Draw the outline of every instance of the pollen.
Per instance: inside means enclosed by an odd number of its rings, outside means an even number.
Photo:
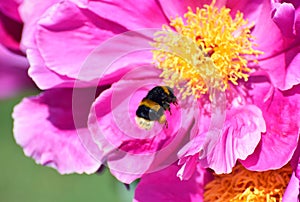
[[[249,62],[256,62],[255,57],[263,53],[253,49],[254,44],[253,42],[254,38],[251,34],[250,30],[253,25],[250,25],[247,20],[244,20],[242,12],[237,12],[233,19],[230,14],[230,9],[224,7],[220,8],[214,7],[214,2],[210,5],[206,5],[202,8],[197,8],[195,13],[188,7],[188,12],[184,14],[183,18],[179,17],[172,19],[169,25],[163,25],[162,30],[156,33],[152,46],[154,47],[153,54],[153,58],[157,68],[162,70],[161,76],[167,85],[178,89],[183,97],[193,95],[197,98],[209,92],[212,87],[224,91],[230,87],[230,84],[237,85],[239,80],[247,81],[251,70],[248,66]]]
[[[232,174],[215,175],[215,178],[205,186],[204,199],[205,202],[278,202],[282,201],[283,194],[289,182],[292,172],[291,166],[287,165],[280,169],[276,170],[272,170],[263,172],[259,172],[246,170],[243,166],[239,164],[233,168]]]

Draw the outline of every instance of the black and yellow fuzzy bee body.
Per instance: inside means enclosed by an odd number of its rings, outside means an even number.
[[[171,88],[167,86],[156,86],[148,92],[148,94],[144,97],[140,103],[138,108],[136,111],[136,115],[135,119],[137,124],[140,128],[148,130],[152,128],[154,126],[154,122],[157,121],[162,124],[165,124],[166,128],[168,126],[165,114],[166,109],[167,110],[171,113],[170,108],[170,104],[178,105],[177,104],[177,99],[173,92],[172,88]]]

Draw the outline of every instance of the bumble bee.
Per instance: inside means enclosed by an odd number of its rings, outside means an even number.
[[[173,91],[170,87],[166,86],[156,86],[148,92],[148,94],[144,97],[140,103],[138,108],[136,111],[136,115],[135,120],[137,124],[140,128],[148,130],[152,128],[154,124],[155,121],[157,121],[161,124],[165,124],[166,128],[168,126],[165,114],[165,110],[167,110],[171,113],[170,108],[170,104],[178,105],[177,104],[177,99],[173,92]]]

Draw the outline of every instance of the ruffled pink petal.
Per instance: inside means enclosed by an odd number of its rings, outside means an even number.
[[[17,143],[22,146],[26,155],[34,158],[37,163],[55,168],[62,174],[73,173],[73,172],[80,173],[93,173],[99,168],[100,164],[90,156],[86,149],[82,145],[79,139],[78,133],[88,134],[87,126],[75,127],[72,112],[72,89],[58,89],[45,92],[37,97],[25,98],[20,104],[16,106],[13,113],[14,123],[14,134]],[[79,109],[84,114],[83,109]]]
[[[287,71],[286,69],[286,74],[285,85],[287,89],[291,88],[295,85],[299,84],[300,82],[300,53],[296,54],[298,55],[295,55],[288,66]],[[299,50],[300,52],[300,49]]]
[[[203,110],[197,111],[198,107],[193,107],[192,109],[194,110],[195,122],[190,132],[190,140],[187,144],[183,146],[177,154],[179,159],[178,164],[182,166],[181,167],[177,174],[178,177],[182,180],[188,180],[193,174],[199,162],[200,151],[205,141],[205,134],[209,129],[211,119],[210,118],[206,113],[203,113]]]
[[[177,158],[176,154],[187,131],[192,122],[192,110],[186,109],[181,109],[171,106],[172,115],[166,112],[168,123],[168,129],[156,121],[153,129],[148,131],[140,128],[135,124],[135,112],[140,102],[150,89],[162,82],[159,78],[160,71],[153,67],[146,66],[134,69],[123,77],[123,79],[112,85],[112,87],[101,94],[92,106],[91,113],[89,119],[89,128],[98,147],[103,151],[103,155],[97,157],[101,161],[106,160],[111,171],[119,180],[125,183],[130,183],[138,177],[148,172],[152,172],[156,170],[172,164]]]
[[[197,170],[189,180],[182,181],[176,177],[176,172],[178,171],[179,167],[175,165],[172,165],[162,170],[154,173],[148,174],[142,177],[135,191],[134,200],[132,201],[139,202],[166,202],[170,201],[179,202],[185,201],[186,202],[202,202],[203,200],[204,187],[212,178],[209,172],[204,169],[199,168],[198,166]]]
[[[266,70],[270,77],[270,79],[273,85],[278,88],[282,90],[286,90],[290,89],[294,86],[299,84],[299,73],[300,69],[299,62],[299,56],[300,46],[297,47],[297,46],[279,55],[262,62],[259,63],[262,69]]]
[[[92,51],[86,59],[78,75],[78,79],[81,80],[90,82],[95,81],[101,84],[110,83],[117,81],[127,72],[135,68],[153,63],[153,55],[151,51],[153,48],[150,44],[152,41],[153,36],[158,29],[147,29],[145,30],[131,31],[120,34],[115,36],[104,42]]]
[[[1,99],[16,95],[16,93],[18,93],[22,90],[33,88],[34,88],[34,85],[32,81],[28,76],[27,73],[27,69],[29,65],[28,62],[25,57],[15,54],[9,51],[4,47],[0,44],[0,99]]]
[[[262,12],[257,16],[257,20],[254,28],[252,33],[255,37],[255,41],[258,45],[258,49],[263,51],[265,53],[260,56],[259,63],[260,67],[268,73],[271,80],[274,86],[282,90],[286,90],[299,83],[296,75],[291,74],[291,72],[295,72],[295,70],[290,70],[290,65],[299,52],[300,51],[299,40],[295,37],[294,33],[298,34],[297,33],[297,21],[295,21],[295,15],[297,20],[300,10],[295,11],[290,4],[280,4],[276,3],[272,5],[270,1],[266,1],[263,5],[264,12]],[[266,30],[272,34],[266,37]],[[275,7],[275,10],[272,8]]]
[[[300,6],[300,2],[297,0],[289,0],[285,2],[287,2],[293,4],[293,5],[297,10]],[[280,2],[282,2],[281,0]]]
[[[31,48],[36,46],[35,43],[35,33],[37,28],[37,24],[40,19],[45,13],[49,8],[58,3],[62,1],[58,0],[49,0],[45,1],[35,0],[23,0],[19,8],[20,15],[24,23],[24,27],[23,32],[22,41],[21,43],[24,49],[27,48]],[[81,7],[86,7],[85,5],[87,4],[87,0],[70,0],[70,2],[74,2],[77,5]]]
[[[251,34],[255,36],[255,42],[258,46],[258,49],[264,51],[264,55],[261,57],[266,57],[272,55],[277,51],[281,50],[283,45],[283,41],[280,30],[271,18],[272,6],[270,1],[264,1],[264,2],[261,6],[261,12],[256,16],[256,20],[254,21],[255,25]],[[272,33],[273,34],[269,37],[265,37],[266,35],[266,30],[268,30],[268,33]]]
[[[143,52],[134,53],[127,55],[122,58],[122,51],[118,52],[119,51],[107,53],[102,47],[95,50],[87,59],[82,67],[81,71],[77,78],[71,78],[66,76],[62,76],[52,71],[42,64],[44,64],[43,59],[40,54],[38,50],[34,49],[27,49],[27,57],[30,62],[31,66],[29,69],[29,76],[33,79],[40,89],[59,88],[65,87],[76,88],[88,87],[93,86],[110,84],[120,79],[124,74],[132,69],[150,63],[152,57],[147,50],[147,53]],[[107,65],[107,68],[99,68],[99,64]],[[116,59],[117,57],[117,61],[113,61]],[[128,59],[132,57],[132,60]]]
[[[295,173],[293,173],[291,177],[290,181],[287,187],[283,196],[282,202],[299,202],[299,192],[300,188],[299,183],[300,183],[299,179],[295,176]]]
[[[136,30],[146,28],[161,28],[162,24],[167,24],[168,20],[164,14],[161,8],[159,3],[155,0],[151,0],[139,2],[133,0],[129,0],[124,3],[124,1],[118,0],[109,0],[105,1],[89,1],[88,8],[98,15],[108,20],[112,21],[112,23],[117,23],[123,25],[125,29],[132,30]]]
[[[195,170],[197,166],[199,163],[199,152],[192,154],[187,155],[189,156],[184,157],[179,160],[179,165],[182,165],[180,169],[177,173],[177,178],[178,176],[180,180],[189,180],[195,172]],[[203,144],[203,142],[200,143]]]
[[[290,161],[293,154],[298,144],[300,123],[299,120],[300,112],[299,108],[300,108],[300,90],[299,86],[283,93],[278,90],[271,87],[269,83],[265,82],[265,83],[256,83],[253,92],[253,99],[255,104],[262,110],[264,119],[265,119],[267,130],[262,136],[260,143],[252,155],[249,156],[245,161],[241,161],[244,166],[249,169],[252,170],[260,171],[272,169],[278,169]]]
[[[247,105],[231,109],[226,112],[226,118],[223,129],[221,138],[212,151],[207,157],[202,164],[211,168],[218,174],[226,173],[230,173],[237,160],[240,159],[244,160],[253,152],[259,142],[261,137],[261,133],[266,131],[266,126],[260,109],[254,105]]]
[[[20,15],[24,24],[23,33],[21,43],[21,45],[23,49],[31,47],[35,47],[35,39],[36,25],[41,16],[42,16],[47,9],[56,3],[60,1],[58,0],[50,0],[46,1],[34,0],[23,0],[23,1],[19,8]]]
[[[31,75],[38,85],[43,89],[58,86],[69,87],[69,83],[77,79],[85,82],[83,85],[96,85],[100,82],[107,83],[111,79],[105,78],[106,82],[102,79],[105,75],[116,80],[116,76],[119,77],[127,71],[125,66],[131,63],[144,63],[150,61],[151,57],[149,49],[151,48],[149,43],[155,30],[135,32],[128,32],[117,36],[117,34],[127,30],[118,25],[111,22],[96,15],[92,12],[70,2],[63,2],[65,3],[56,4],[46,11],[38,22],[38,27],[36,33],[37,48],[32,48],[28,50],[31,66]],[[39,77],[44,77],[48,74],[54,74],[47,77],[57,78],[50,83]]]
[[[183,179],[188,179],[199,161],[203,167],[208,167],[214,170],[217,174],[230,173],[233,167],[238,159],[246,159],[255,149],[261,138],[261,133],[266,131],[266,127],[265,122],[262,116],[262,111],[254,105],[246,105],[243,106],[232,108],[226,111],[226,119],[222,130],[222,134],[219,139],[204,159],[200,159],[200,153],[206,140],[205,136],[207,135],[210,123],[210,120],[200,121],[197,125],[201,127],[205,124],[207,127],[204,133],[203,129],[199,129],[199,133],[186,145],[182,148],[178,154],[180,158],[179,163],[183,165],[179,173],[178,171],[178,176]]]
[[[62,82],[68,83],[61,87],[71,87],[73,83],[71,79],[66,78],[51,71],[45,66],[44,61],[39,51],[36,46],[35,34],[37,29],[37,22],[48,8],[60,1],[57,0],[46,1],[32,0],[24,0],[20,6],[19,10],[21,17],[24,22],[23,35],[22,33],[21,47],[27,55],[27,57],[31,66],[29,70],[29,75],[34,81],[40,89],[45,89],[54,87],[58,87]]]
[[[28,71],[29,75],[39,88],[43,90],[48,89],[50,89],[56,87],[73,87],[74,85],[74,79],[62,76],[53,72],[43,65],[44,62],[38,50],[34,49],[29,49],[25,52],[27,53],[27,58],[31,66],[30,67]]]
[[[281,5],[279,2],[277,7],[276,5],[276,10],[272,12],[274,13],[272,18],[273,20],[281,31],[282,35],[286,37],[292,37],[294,36],[294,32],[293,28],[294,28],[295,9],[293,5],[289,3],[282,3]]]
[[[106,40],[117,34],[118,34],[127,30],[115,24],[113,24],[99,17],[93,13],[85,9],[81,9],[76,5],[70,2],[62,2],[64,3],[57,4],[47,11],[44,17],[38,22],[39,26],[36,34],[37,44],[43,58],[47,67],[53,71],[61,75],[76,78],[85,59],[91,52],[96,47]]]

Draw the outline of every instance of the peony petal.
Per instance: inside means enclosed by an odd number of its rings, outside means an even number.
[[[2,11],[5,15],[15,20],[16,21],[21,22],[21,19],[19,14],[18,9],[19,6],[22,1],[23,0],[10,0],[8,1],[0,1],[0,9],[2,14]]]
[[[199,163],[199,154],[201,149],[202,149],[201,145],[203,145],[205,141],[205,134],[209,129],[211,119],[210,118],[203,110],[197,111],[198,107],[192,106],[190,107],[194,110],[195,122],[193,128],[191,129],[190,136],[190,141],[180,149],[181,150],[177,153],[179,160],[178,165],[182,165],[180,169],[177,174],[178,177],[182,180],[187,180],[191,177]],[[198,104],[201,106],[199,102]]]
[[[190,142],[182,148],[178,154],[180,158],[179,164],[183,164],[178,176],[184,179],[188,179],[196,165],[199,161],[199,157],[201,157],[200,162],[200,166],[211,168],[218,174],[231,172],[233,167],[238,159],[244,159],[251,154],[252,154],[260,140],[261,136],[261,133],[266,131],[265,121],[262,116],[262,111],[254,105],[246,105],[244,106],[236,107],[229,109],[226,113],[226,118],[220,138],[213,147],[211,152],[209,152],[205,158],[200,156],[203,146],[206,141],[206,136],[208,132],[211,120],[207,115],[201,114],[200,119],[198,117],[198,124],[196,121],[196,126],[198,126],[198,131],[196,131],[196,136],[191,135],[192,138]],[[198,161],[194,161],[196,157]],[[207,127],[203,127],[204,124]]]
[[[179,164],[183,164],[183,165],[177,173],[177,178],[178,176],[180,180],[189,180],[195,172],[195,170],[198,164],[199,156],[199,152],[196,154],[191,155],[193,156],[184,157],[180,159]]]
[[[62,174],[73,173],[73,172],[80,173],[93,173],[99,168],[100,164],[90,156],[81,143],[78,136],[78,133],[89,133],[86,127],[77,128],[75,127],[72,113],[72,89],[57,89],[47,91],[37,97],[25,98],[20,104],[16,106],[13,113],[14,123],[14,133],[17,143],[22,146],[26,155],[35,159],[37,163],[55,168]],[[80,110],[84,114],[84,108]]]
[[[237,12],[237,11],[241,11],[244,15],[246,19],[248,19],[251,23],[256,21],[257,20],[257,16],[262,12],[264,12],[262,0],[244,0],[246,1],[232,0],[225,1],[223,0],[216,0],[214,5],[219,8],[226,6],[226,7],[231,9],[231,15],[234,17]],[[196,8],[202,8],[205,4],[210,5],[212,1],[208,0],[200,1],[188,0],[184,1],[176,0],[169,0],[165,1],[159,0],[161,6],[165,14],[168,18],[170,20],[171,20],[178,16],[182,16],[186,13],[188,9],[186,8],[190,7],[193,11],[196,11]]]
[[[296,70],[288,70],[291,68],[289,66],[299,52],[300,49],[299,44],[299,40],[293,35],[294,31],[297,35],[297,21],[295,23],[295,15],[297,20],[297,17],[300,10],[298,9],[294,15],[293,13],[295,12],[290,4],[286,4],[282,5],[276,3],[271,5],[270,3],[264,3],[263,8],[264,12],[261,12],[257,19],[253,32],[252,32],[256,39],[255,41],[258,45],[258,49],[263,51],[265,53],[260,56],[260,60],[259,64],[262,69],[266,71],[269,75],[270,79],[274,86],[282,90],[286,90],[290,89],[293,85],[297,85],[299,82],[296,81],[297,75],[290,74],[290,71],[293,72]],[[275,22],[271,17],[272,6],[279,9],[277,12],[275,9]],[[268,30],[269,37],[265,37],[265,30]],[[295,26],[295,31],[291,29],[290,27],[294,28]],[[289,34],[288,38],[285,34]],[[289,80],[291,79],[287,77],[292,77],[293,79]],[[286,12],[288,14],[282,14]]]
[[[289,162],[298,144],[299,132],[300,124],[299,120],[300,112],[299,107],[300,109],[300,87],[295,87],[289,91],[283,93],[276,89],[273,90],[271,94],[269,93],[271,85],[266,82],[264,83],[256,83],[253,90],[253,95],[254,103],[262,110],[264,119],[265,119],[267,128],[266,133],[262,134],[261,142],[255,150],[253,154],[248,157],[245,161],[241,161],[245,167],[251,170],[262,171],[272,169],[279,169],[288,162]]]
[[[296,10],[295,17],[295,33],[298,38],[299,38],[300,34],[300,7]]]
[[[20,5],[19,10],[21,17],[24,23],[23,35],[22,36],[21,45],[23,49],[35,47],[35,39],[36,25],[38,21],[40,18],[48,8],[58,2],[60,1],[58,0],[50,0],[46,1],[34,0],[23,0],[22,4]]]
[[[265,5],[270,3],[268,1],[262,0],[246,0],[242,1],[236,0],[216,0],[214,3],[215,6],[219,8],[226,7],[231,9],[230,13],[233,18],[238,11],[239,11],[243,13],[245,19],[248,19],[250,23],[252,23],[258,21],[258,17],[262,12],[266,12],[266,10]],[[196,7],[201,8],[206,4],[206,5],[210,5],[212,1],[208,0],[198,1],[188,0],[184,1],[176,0],[167,0],[165,1],[159,0],[161,6],[165,14],[168,18],[170,20],[178,16],[184,17],[182,16],[187,12],[187,8],[189,7],[194,11],[196,11]]]
[[[111,83],[120,79],[127,72],[134,68],[147,65],[153,62],[152,58],[152,54],[151,50],[153,49],[150,45],[151,40],[154,33],[158,30],[152,29],[148,29],[150,30],[145,30],[130,32],[123,33],[115,36],[104,42],[92,51],[86,59],[83,65],[79,71],[78,78],[80,80],[91,82],[91,81],[95,80],[99,83],[103,84],[108,82]],[[73,76],[69,72],[68,75]]]
[[[5,6],[3,1],[1,1],[0,4],[0,44],[4,45],[4,46],[13,51],[18,53],[20,52],[19,45],[21,37],[22,29],[23,26],[19,18],[19,16],[17,10],[18,5],[16,2],[12,1],[5,2]],[[7,12],[9,11],[13,12],[11,13]]]
[[[299,202],[299,192],[300,188],[299,186],[300,182],[298,178],[294,175],[296,174],[294,172],[291,177],[290,181],[286,189],[282,199],[283,202]]]
[[[115,23],[121,24],[129,30],[135,30],[145,28],[161,28],[162,24],[168,23],[168,21],[160,7],[159,3],[155,0],[150,0],[141,2],[137,2],[133,0],[127,0],[125,4],[122,0],[113,0],[99,1],[95,0],[88,3],[88,8],[98,15]]]
[[[298,53],[292,60],[288,66],[288,67],[286,71],[285,88],[289,89],[296,85],[300,83],[300,53]]]
[[[19,11],[22,19],[24,23],[24,26],[22,40],[21,45],[22,43],[23,48],[32,48],[36,46],[35,43],[35,35],[37,27],[37,24],[40,19],[50,7],[56,4],[62,2],[59,0],[49,0],[45,1],[37,0],[23,0],[19,8]],[[70,0],[70,2],[74,2],[77,5],[81,7],[86,7],[85,5],[87,4],[87,0]]]
[[[300,182],[300,156],[298,162],[297,167],[295,172],[296,174],[296,176]]]
[[[218,174],[225,173],[230,173],[233,167],[238,159],[246,159],[254,150],[259,142],[261,137],[261,133],[266,131],[266,127],[265,122],[262,116],[260,109],[253,105],[244,105],[246,106],[232,108],[226,112],[226,118],[223,129],[223,133],[220,140],[216,145],[212,152],[208,154],[207,158],[201,161],[202,164],[211,168]]]
[[[34,88],[34,85],[30,78],[28,77],[27,73],[27,69],[29,65],[28,62],[25,57],[15,54],[9,51],[4,47],[0,44],[0,99],[6,98],[15,95],[22,90],[33,88]]]
[[[274,86],[274,87],[278,88],[282,90],[287,90],[298,84],[299,84],[299,60],[299,56],[300,46],[292,48],[292,49],[285,52],[269,59],[265,61],[263,61],[259,63],[262,69],[266,71],[269,75],[271,81]]]
[[[194,10],[198,7],[200,8],[205,4],[209,4],[210,2],[209,0],[203,1],[185,0],[187,1],[173,0],[159,0],[159,2],[165,14],[168,18],[170,20],[176,18],[174,17],[182,16],[188,11],[188,7],[191,7],[193,11]]]
[[[96,15],[87,9],[83,9],[70,2],[61,3],[53,5],[44,15],[39,21],[38,27],[36,33],[37,48],[30,48],[27,52],[30,59],[31,67],[31,75],[39,87],[43,89],[55,86],[68,87],[78,79],[86,82],[80,85],[86,86],[98,85],[100,79],[107,75],[110,79],[102,80],[102,84],[107,82],[113,78],[118,79],[127,71],[125,67],[130,63],[135,63],[139,64],[149,62],[152,57],[150,51],[151,47],[149,43],[155,30],[148,30],[137,32],[128,32],[117,36],[117,34],[126,31],[123,27],[117,24],[112,25],[111,22]],[[52,77],[51,82],[45,81],[44,77]],[[86,81],[90,82],[88,85]]]
[[[59,75],[51,71],[46,67],[43,64],[44,62],[38,50],[34,49],[29,49],[26,51],[28,60],[31,66],[30,67],[28,71],[29,75],[39,88],[43,90],[56,87],[73,87],[74,85],[74,79],[73,79]]]
[[[180,179],[176,177],[176,173],[180,167],[172,165],[162,170],[154,173],[148,174],[142,177],[140,182],[139,182],[135,191],[134,200],[136,202],[169,202],[167,201],[180,202],[184,201],[187,202],[203,202],[204,185],[211,180],[212,176],[206,170],[199,167],[192,177],[188,180],[181,181]]]
[[[300,143],[298,140],[298,145],[293,155],[291,160],[289,161],[291,162],[289,162],[296,174],[296,178],[297,176],[300,180],[300,174],[299,176],[300,172],[299,173],[300,169]]]
[[[67,76],[72,78],[76,78],[85,59],[91,52],[96,47],[106,40],[117,34],[121,33],[127,30],[116,24],[112,25],[110,22],[99,17],[87,10],[81,9],[75,4],[66,1],[62,3],[57,4],[47,11],[44,17],[39,20],[37,34],[36,32],[37,45],[47,67],[53,71],[63,76]]]
[[[285,2],[287,2],[293,4],[293,5],[297,10],[299,8],[300,4],[300,2],[297,0],[289,0]]]
[[[255,41],[258,45],[258,49],[263,51],[264,53],[263,57],[266,57],[274,54],[275,51],[279,51],[283,45],[283,41],[280,30],[271,18],[272,5],[271,5],[270,1],[264,1],[264,2],[261,6],[261,11],[256,17],[255,23],[255,27],[253,29],[252,33],[255,37]],[[265,37],[266,33],[266,30],[268,30],[268,33],[271,33],[270,37]]]
[[[237,0],[217,0],[216,3],[217,6],[220,7],[225,5],[226,7],[231,9],[231,13],[230,11],[232,17],[235,17],[236,13],[239,11],[243,13],[244,19],[246,19],[250,22],[248,23],[255,23],[259,20],[258,18],[261,14],[262,12],[266,12],[265,7],[266,4],[268,4],[268,1],[264,0],[245,0],[241,1]]]
[[[277,10],[273,11],[273,20],[281,31],[282,35],[286,37],[292,37],[294,36],[293,32],[294,24],[295,13],[295,9],[293,5],[289,3],[283,3],[281,4],[277,3],[279,4],[276,9]]]

